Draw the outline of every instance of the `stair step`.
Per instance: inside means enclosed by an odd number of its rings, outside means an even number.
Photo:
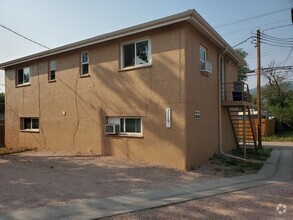
[[[229,107],[227,108],[231,122],[235,138],[238,146],[245,140],[246,145],[249,146],[255,146],[256,144],[255,127],[253,119],[251,117],[251,113],[248,108],[243,106],[238,106],[240,107]]]

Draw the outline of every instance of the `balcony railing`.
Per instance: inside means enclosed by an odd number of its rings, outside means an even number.
[[[237,101],[243,101],[250,102],[251,100],[251,96],[249,90],[249,86],[245,83],[241,81],[234,81],[236,82],[228,83],[223,83],[221,89],[222,101],[226,102]]]

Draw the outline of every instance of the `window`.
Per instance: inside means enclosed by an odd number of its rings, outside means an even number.
[[[30,68],[28,67],[24,68],[22,68],[17,70],[17,85],[29,84],[30,80]]]
[[[142,132],[142,127],[141,118],[137,117],[109,117],[108,119],[108,123],[111,124],[119,124],[120,128],[120,134],[141,134]]]
[[[141,133],[141,119],[139,118],[121,118],[120,121],[120,132],[123,133]]]
[[[39,120],[38,118],[34,118],[24,117],[25,118],[21,118],[21,121],[20,130],[25,131],[39,131]]]
[[[49,77],[49,81],[55,80],[55,76],[56,66],[56,61],[55,60],[51,60],[50,63]]]
[[[151,54],[150,40],[144,40],[140,41],[123,44],[121,50],[122,57],[121,58],[121,68],[131,67],[136,66],[142,66],[151,63],[150,53]]]
[[[89,74],[89,56],[88,52],[82,52],[81,55],[81,75],[84,75]]]
[[[206,60],[206,48],[205,48],[201,46],[200,49],[200,62],[205,62]]]
[[[56,65],[56,61],[55,60],[51,60],[50,63],[49,78],[49,80],[55,80]]]

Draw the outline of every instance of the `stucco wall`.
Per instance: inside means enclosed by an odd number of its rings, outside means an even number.
[[[6,147],[36,147],[55,152],[108,155],[146,161],[157,164],[182,169],[189,169],[202,163],[218,151],[219,143],[219,92],[218,55],[222,51],[187,23],[179,23],[172,25],[127,37],[64,53],[30,63],[6,69]],[[127,70],[120,70],[120,45],[125,42],[146,38],[151,39],[152,61],[152,66]],[[104,126],[107,122],[107,117],[135,116],[142,118],[143,137],[124,137],[116,135],[104,135]],[[236,146],[226,110],[222,108],[222,123],[224,149],[229,149]],[[24,132],[20,131],[20,117],[40,117],[40,129],[39,133]],[[30,66],[31,71],[30,86],[15,87],[15,75],[17,68]],[[213,66],[212,74],[205,75],[200,73],[199,50],[201,44],[207,49],[207,60],[211,62]],[[80,53],[84,51],[89,51],[90,77],[80,77]],[[231,61],[226,67],[226,80],[234,80],[237,70],[237,64]],[[56,82],[48,82],[49,63],[50,59],[56,60]],[[172,128],[166,128],[166,108],[172,108]],[[195,110],[200,110],[201,118],[197,121],[194,116]]]
[[[125,38],[111,41],[79,50],[73,51],[25,65],[20,67],[30,66],[31,70],[30,86],[15,88],[15,73],[17,66],[10,68],[6,70],[6,146],[11,147],[37,147],[52,151],[71,153],[91,153],[116,156],[147,161],[181,169],[185,169],[186,142],[185,137],[185,114],[186,108],[184,102],[186,89],[184,83],[185,53],[183,48],[185,36],[185,25],[181,23]],[[150,38],[152,47],[152,66],[125,71],[119,71],[120,47],[121,43],[142,38]],[[143,125],[143,137],[104,136],[104,126],[107,122],[107,116],[141,116]],[[20,117],[40,117],[40,133],[20,132]],[[81,51],[88,51],[90,63],[90,77],[79,77],[80,67],[80,55]],[[56,82],[48,83],[49,59],[56,59]],[[165,123],[165,110],[168,106],[172,108],[172,128],[167,129]],[[65,117],[62,112],[66,112]]]
[[[186,53],[187,59],[186,84],[187,92],[186,91],[187,99],[186,120],[187,126],[187,143],[188,149],[187,160],[188,162],[187,169],[194,167],[205,161],[215,153],[218,148],[218,75],[217,71],[218,59],[218,49],[205,37],[191,27],[188,28]],[[212,67],[213,69],[211,74],[204,74],[200,72],[200,61],[199,56],[200,46],[207,48],[207,60],[212,63]],[[195,110],[199,110],[201,115],[199,119],[195,119]]]
[[[186,62],[186,98],[187,102],[186,109],[186,118],[187,150],[187,169],[190,169],[209,159],[214,153],[219,152],[219,145],[220,141],[219,134],[219,79],[220,75],[219,66],[219,55],[224,52],[224,50],[215,46],[209,39],[201,34],[189,25],[187,32],[186,49],[187,64]],[[222,124],[223,150],[229,150],[236,147],[236,143],[234,139],[233,133],[226,107],[221,107],[222,111]],[[237,80],[237,64],[228,58],[226,54],[223,54],[224,60],[225,78],[225,82],[232,82]],[[211,62],[212,66],[212,74],[204,74],[200,72],[200,61],[199,57],[200,45],[207,49],[207,61]],[[195,111],[199,110],[201,115],[199,119],[195,119]]]

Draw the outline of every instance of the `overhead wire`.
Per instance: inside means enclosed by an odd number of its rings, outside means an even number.
[[[291,41],[293,42],[293,38],[284,38],[276,37],[263,33],[261,33],[261,36],[264,37],[269,38],[275,40],[288,41],[292,42]]]
[[[234,48],[244,43],[253,38],[253,36],[250,36],[250,37],[239,43],[232,47],[233,48]]]
[[[288,45],[281,45],[267,42],[263,41],[261,41],[261,43],[276,47],[281,47],[288,48]],[[291,45],[290,44],[290,46],[291,46]],[[292,44],[292,46],[293,46],[293,45]]]
[[[263,44],[272,46],[277,47],[287,47],[285,48],[291,47],[289,48],[293,47],[293,38],[282,38],[276,37],[262,33],[260,36],[260,42]],[[254,37],[252,41],[252,43],[256,45],[256,37]]]
[[[29,38],[24,36],[25,35],[20,34],[17,32],[1,24],[0,25],[1,27],[19,36],[31,42],[47,49],[51,49],[50,48],[44,45],[33,40]]]
[[[262,55],[269,54],[276,54],[284,52],[288,53],[291,48],[280,48],[274,47],[272,48],[276,50],[269,50],[263,51],[262,49]],[[251,54],[250,57],[256,57],[256,53],[249,53]]]
[[[257,18],[263,17],[266,16],[277,13],[285,11],[291,9],[291,8],[292,7],[276,11],[271,12],[256,16],[247,18],[240,20],[224,24],[216,26],[215,28],[220,28],[231,25],[240,23],[250,20]]]
[[[289,19],[285,19],[281,20],[274,22],[264,24],[256,26],[249,27],[249,28],[242,29],[235,31],[221,34],[224,35],[228,35],[241,32],[248,30],[253,30],[251,29],[259,28],[261,27],[270,25],[283,22],[285,21],[289,21]]]
[[[293,50],[293,47],[292,47],[286,59],[283,64],[283,67],[285,65],[289,58]]]
[[[267,56],[277,54],[287,53],[289,51],[285,50],[287,51],[282,50],[284,51],[273,52],[275,53],[269,53],[261,54],[262,58],[264,56]],[[254,55],[253,56],[249,56],[246,58],[247,60],[254,59],[258,56]]]
[[[287,42],[277,41],[266,38],[262,38],[261,41],[261,42],[265,42],[278,45],[283,46],[290,46],[288,47],[293,46],[293,42]]]
[[[266,52],[273,52],[281,50],[286,50],[290,49],[290,47],[286,48],[270,47],[272,46],[266,45],[262,45],[261,51],[263,52],[261,53]],[[246,52],[251,53],[255,52],[255,50],[256,52],[255,47],[247,50],[246,51]]]
[[[292,65],[290,66],[279,66],[275,67],[261,68],[262,73],[264,71],[268,71],[273,70],[277,72],[280,72],[289,71],[293,70],[293,66]],[[247,76],[253,76],[257,75],[256,70],[256,69],[252,70],[251,70],[247,72]]]
[[[292,24],[286,24],[288,25],[279,26],[266,29],[262,30],[263,32],[266,31],[276,29],[285,27],[290,26],[292,26]]]

